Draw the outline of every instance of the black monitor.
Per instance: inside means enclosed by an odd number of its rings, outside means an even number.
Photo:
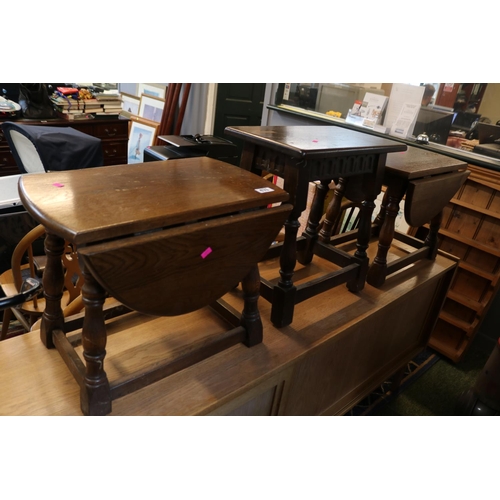
[[[495,125],[486,123],[478,122],[477,127],[479,143],[482,144],[493,143],[500,140],[500,126]]]
[[[474,123],[478,121],[482,116],[479,114],[461,111],[454,112],[452,127],[452,129],[459,130],[470,131]]]
[[[420,134],[425,133],[429,138],[430,142],[432,142],[446,145],[447,140],[451,129],[454,114],[450,112],[446,112],[427,107],[421,107],[418,115],[414,129],[413,134],[416,138]]]

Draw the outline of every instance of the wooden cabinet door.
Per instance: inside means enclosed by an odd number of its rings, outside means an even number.
[[[224,129],[228,126],[248,126],[261,125],[265,88],[266,83],[243,83],[239,84],[231,83],[226,84],[218,84],[214,128],[214,135],[220,137],[228,139],[224,134]],[[243,145],[242,141],[232,138],[228,138],[237,145],[238,151],[237,158],[232,163],[239,165],[239,160]]]
[[[441,83],[439,89],[438,94],[436,98],[436,104],[442,106],[453,108],[456,100],[457,93],[461,84],[459,83]]]

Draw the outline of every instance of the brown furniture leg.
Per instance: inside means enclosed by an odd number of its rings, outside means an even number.
[[[388,203],[389,203],[387,190],[384,194],[379,211],[373,222],[372,233],[373,236],[377,236],[380,234],[380,230],[384,222]]]
[[[340,215],[341,205],[345,190],[345,180],[340,177],[333,191],[333,197],[328,206],[322,226],[319,232],[319,240],[325,243],[329,243],[335,223]]]
[[[306,239],[306,248],[298,254],[298,261],[305,266],[311,262],[314,254],[314,245],[318,238],[318,230],[320,225],[320,221],[324,211],[324,205],[326,196],[329,191],[329,185],[331,181],[327,180],[323,180],[318,184],[316,186],[314,196],[309,215],[306,228],[302,234]]]
[[[424,244],[429,247],[429,252],[428,259],[434,260],[437,254],[438,248],[438,236],[439,230],[441,226],[443,215],[443,211],[441,211],[431,219],[429,232],[425,240]]]
[[[297,260],[297,237],[300,226],[299,217],[306,208],[309,188],[307,178],[307,170],[303,168],[296,168],[293,163],[285,167],[287,172],[284,176],[284,190],[289,193],[293,208],[284,224],[285,235],[280,255],[280,278],[277,284],[273,287],[272,294],[271,320],[274,326],[280,328],[288,325],[292,322],[297,289],[293,282],[294,271]]]
[[[379,224],[382,220],[379,235],[378,251],[368,271],[367,278],[367,283],[373,286],[378,287],[384,283],[387,275],[387,257],[394,235],[395,227],[395,223],[399,210],[399,206],[403,195],[400,189],[393,190],[389,187],[384,197],[384,202],[381,208],[379,217],[375,220],[375,224]]]
[[[278,283],[273,289],[273,293],[271,315],[271,321],[277,327],[286,326],[292,322],[295,300],[296,288],[292,280],[296,263],[297,245],[297,236],[300,225],[298,218],[301,212],[294,207],[289,217],[284,225],[285,234],[280,256],[280,278]]]
[[[258,265],[254,265],[246,277],[242,280],[242,287],[244,295],[244,306],[241,318],[241,325],[246,329],[246,339],[244,343],[248,348],[262,342],[263,338],[263,326],[258,308],[258,304],[260,285],[260,277]]]
[[[53,333],[55,329],[64,330],[64,319],[61,304],[61,299],[63,295],[64,277],[63,265],[61,260],[65,246],[65,240],[54,234],[46,232],[44,245],[47,258],[46,267],[43,276],[43,282],[46,305],[43,313],[40,334],[41,340],[47,348],[54,348]]]
[[[371,234],[371,219],[375,204],[374,202],[375,196],[371,196],[363,195],[360,207],[360,214],[359,225],[357,233],[356,250],[354,256],[359,262],[360,267],[356,278],[351,280],[346,283],[347,288],[352,292],[360,292],[364,287],[365,281],[368,269],[368,259],[366,251],[368,247]],[[335,223],[341,215],[341,210],[342,200],[348,186],[347,181],[340,177],[334,189],[333,197],[328,207],[322,227],[319,233],[319,240],[325,243],[329,243]],[[359,191],[355,196],[359,199]]]
[[[85,375],[81,386],[80,395],[81,408],[84,415],[108,415],[111,411],[111,396],[109,383],[104,368],[104,364],[106,341],[106,329],[103,312],[103,305],[106,297],[106,293],[89,272],[82,265],[82,273],[85,280],[82,290],[82,295],[85,306],[85,315],[83,324],[82,335],[83,356],[86,363]]]
[[[374,198],[363,201],[360,208],[360,217],[356,245],[357,249],[354,255],[360,262],[360,269],[356,278],[346,283],[348,290],[355,293],[361,291],[364,287],[368,270],[369,260],[366,251],[368,249],[371,232],[371,219],[373,211],[375,207]]]

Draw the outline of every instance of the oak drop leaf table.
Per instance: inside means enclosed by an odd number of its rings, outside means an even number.
[[[30,175],[22,177],[19,186],[20,197],[27,211],[46,228],[45,246],[47,263],[43,278],[46,306],[41,325],[41,339],[47,348],[56,347],[79,385],[82,413],[90,415],[104,415],[111,412],[111,401],[240,342],[250,347],[262,341],[262,324],[257,306],[260,278],[257,264],[276,237],[292,207],[287,203],[288,193],[258,176],[232,165],[213,159],[203,157]],[[106,326],[103,305],[107,296],[116,298],[125,309],[156,316],[176,316],[210,306],[233,327],[205,345],[188,352],[183,358],[150,367],[149,371],[131,374],[117,381],[109,381],[105,371]],[[63,283],[61,256],[67,243],[76,246],[84,281],[82,295],[85,308],[81,338],[84,360],[80,357],[67,337],[70,321],[65,322],[60,305]],[[241,314],[232,309],[219,298],[241,283],[245,305]]]
[[[285,223],[285,237],[281,246],[275,245],[265,258],[280,256],[280,278],[277,285],[261,280],[261,295],[272,303],[271,320],[275,326],[282,327],[292,323],[295,304],[299,303],[342,283],[346,283],[349,291],[358,292],[364,287],[368,266],[368,258],[366,252],[371,234],[371,218],[375,205],[374,201],[381,190],[387,153],[407,150],[406,144],[339,127],[326,126],[249,126],[227,127],[224,132],[244,142],[240,165],[244,169],[257,173],[268,172],[284,179],[284,188],[289,194],[293,209]],[[356,251],[353,256],[317,239],[327,191],[332,180],[343,179],[345,183],[344,196],[361,204],[361,212]],[[294,285],[293,278],[296,262],[307,265],[315,254],[341,266],[340,270],[306,283]],[[320,181],[316,189],[307,226],[304,232],[298,237],[299,217],[306,208],[310,181]]]
[[[467,164],[460,160],[420,148],[410,146],[407,151],[388,154],[383,181],[386,188],[379,212],[373,223],[372,234],[379,239],[377,254],[370,265],[367,276],[367,283],[377,288],[385,284],[386,277],[422,258],[434,259],[438,249],[438,234],[441,224],[443,210],[468,177]],[[328,207],[319,235],[321,241],[331,244],[339,244],[352,238],[356,233],[332,236],[333,222],[338,215],[339,201],[343,196],[344,186],[340,181],[336,186],[332,200]],[[405,197],[404,214],[406,222],[412,227],[417,228],[429,223],[429,231],[424,241],[402,233],[395,231],[395,222],[403,197]],[[406,256],[387,263],[387,255],[394,237],[415,249]]]

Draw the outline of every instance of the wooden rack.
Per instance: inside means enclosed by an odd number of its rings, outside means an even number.
[[[469,164],[470,176],[444,210],[440,234],[439,249],[457,257],[460,261],[456,274],[447,294],[445,302],[437,323],[432,333],[429,345],[455,362],[460,361],[477,333],[499,287],[500,279],[500,173]],[[422,236],[423,229],[411,228],[410,234]]]

